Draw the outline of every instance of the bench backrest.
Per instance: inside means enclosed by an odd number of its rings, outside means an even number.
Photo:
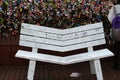
[[[105,44],[105,37],[104,33],[103,26],[102,22],[98,22],[100,23],[91,24],[83,26],[67,29],[62,30],[60,29],[50,28],[42,26],[34,25],[23,23],[22,23],[20,35],[20,43],[18,43],[22,46],[37,48],[49,50],[63,52],[79,49],[86,48],[99,45]]]

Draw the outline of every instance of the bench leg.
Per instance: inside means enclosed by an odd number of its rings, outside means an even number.
[[[94,62],[94,60],[93,60],[89,62],[91,63],[90,64],[91,74],[96,74]],[[91,46],[92,47],[88,47],[88,52],[93,52],[93,47]]]
[[[29,80],[33,80],[34,76],[35,69],[36,63],[36,61],[34,61],[30,60],[29,65],[28,73],[27,78]]]
[[[90,60],[90,66],[91,74],[96,74],[94,61],[93,59],[91,62]]]
[[[101,66],[99,58],[98,60],[94,60],[95,68],[96,72],[97,80],[103,80],[103,76]]]

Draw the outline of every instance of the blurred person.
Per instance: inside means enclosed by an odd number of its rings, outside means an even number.
[[[111,31],[112,35],[111,33],[114,43],[113,46],[113,50],[114,54],[115,54],[113,58],[114,62],[113,68],[116,70],[119,70],[120,68],[119,63],[120,65],[119,58],[120,54],[119,56],[120,52],[120,41],[115,40],[114,38],[114,34],[113,33],[115,33],[113,30],[114,25],[112,25],[112,32]],[[109,21],[112,23],[112,22],[116,16],[116,15],[120,14],[120,10],[119,12],[120,8],[120,1],[118,0],[113,0],[113,4],[114,4],[112,8],[110,10],[108,16]],[[120,33],[119,31],[118,35],[120,35],[119,33]],[[119,8],[118,10],[116,9]]]

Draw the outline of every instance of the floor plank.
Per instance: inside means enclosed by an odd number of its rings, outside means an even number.
[[[45,63],[37,64],[35,73],[34,80],[96,80],[96,75],[93,75],[90,73],[89,62],[84,62],[86,63],[82,63],[70,65],[64,65],[66,66],[51,64]],[[27,80],[27,74],[28,66],[0,66],[0,80]],[[104,79],[105,80],[120,80],[120,71],[115,71],[112,67],[113,63],[111,62],[107,63],[109,62],[105,63],[107,62],[103,63],[102,64],[102,68]],[[80,77],[74,78],[69,77],[69,75],[73,72],[78,72],[82,75]]]

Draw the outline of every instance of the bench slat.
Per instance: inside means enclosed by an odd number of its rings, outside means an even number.
[[[97,22],[99,23],[90,24],[78,27],[71,28],[63,30],[63,34],[69,34],[77,32],[87,31],[93,29],[99,28],[103,28],[103,23],[101,22]]]
[[[62,58],[63,57],[50,55],[38,53],[37,54],[33,52],[25,51],[22,50],[18,50],[15,56],[16,57],[28,59],[39,61],[47,62],[59,64],[63,64],[62,63],[61,59],[62,61]]]
[[[40,31],[49,33],[58,34],[65,34],[63,35],[77,32],[79,32],[92,29],[100,27],[104,27],[103,26],[102,22],[98,22],[100,23],[96,23],[82,26],[78,27],[76,27],[68,29],[63,30],[61,29],[50,28],[48,27],[35,25],[24,23],[22,23],[22,28],[27,29],[34,30],[40,32],[42,32]]]
[[[49,39],[32,36],[22,35],[20,35],[20,41],[25,41],[29,42],[38,43],[39,44],[40,43],[48,45],[52,45],[59,46],[63,47],[72,45],[77,44],[88,42],[95,40],[93,41],[97,40],[102,39],[104,38],[104,34],[102,33],[103,34],[92,35],[83,37],[70,40],[64,41],[60,41]]]
[[[41,26],[30,24],[24,23],[20,24],[22,25],[22,28],[27,29],[28,29],[40,32],[46,32],[56,34],[54,33],[59,34],[61,33],[61,30],[60,29],[45,27],[47,26]]]
[[[89,46],[94,46],[101,45],[101,43],[105,44],[105,39],[102,39],[98,40],[89,42],[81,43],[76,44],[63,47],[59,46],[51,45],[46,44],[48,45],[41,43],[37,43],[25,41],[20,41],[20,43],[19,44],[23,46],[32,47],[40,48],[43,49],[57,51],[64,52],[78,49],[85,48]]]
[[[56,34],[49,33],[41,32],[36,31],[22,28],[21,30],[21,34],[32,36],[34,36],[44,38],[57,40],[62,41],[69,40],[77,38],[81,38],[81,37],[93,35],[97,34],[104,33],[103,28],[101,27],[99,28],[97,28],[83,31],[71,33],[71,34],[60,35]]]
[[[105,48],[105,49],[98,50],[91,52],[79,54],[67,56],[64,61],[65,61],[67,65],[68,62],[68,64],[72,64],[80,62],[88,61],[92,60],[96,60],[102,58],[113,56],[115,55],[109,50]]]
[[[63,57],[57,56],[45,54],[40,54],[42,53],[35,54],[34,52],[30,52],[26,51],[18,50],[17,54],[14,56],[21,58],[30,59],[31,60],[40,61],[52,63],[60,64],[64,65],[78,63],[78,62],[82,62],[92,60],[103,58],[111,56],[113,56],[113,53],[107,49],[101,49],[103,50],[99,50],[89,53],[91,52],[87,53],[89,52],[83,54],[79,54]]]

